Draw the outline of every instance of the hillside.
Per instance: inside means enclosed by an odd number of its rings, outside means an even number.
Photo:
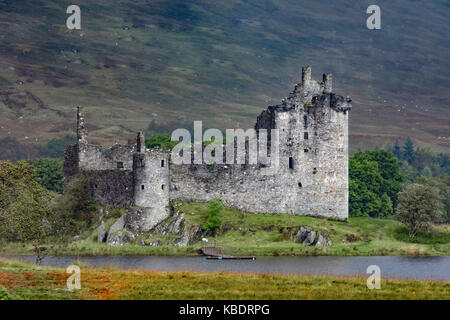
[[[42,144],[73,131],[76,104],[83,106],[87,113],[88,127],[94,140],[103,144],[127,140],[135,131],[150,128],[152,132],[170,131],[175,128],[192,126],[192,120],[204,120],[204,127],[232,128],[253,126],[257,115],[266,106],[279,103],[300,79],[300,66],[311,65],[316,78],[324,72],[333,72],[335,92],[353,97],[353,107],[350,123],[350,142],[352,151],[360,146],[373,147],[411,136],[419,146],[428,145],[439,151],[449,151],[450,137],[448,133],[450,93],[449,34],[450,5],[446,0],[426,1],[401,0],[382,4],[382,29],[374,31],[365,28],[366,10],[371,1],[331,1],[326,4],[318,1],[266,0],[194,1],[170,0],[78,1],[82,12],[82,31],[70,31],[65,27],[67,2],[0,0],[0,138],[14,136],[24,144]]]

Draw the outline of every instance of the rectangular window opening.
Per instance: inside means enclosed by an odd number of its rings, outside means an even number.
[[[161,160],[161,167],[164,167],[165,165],[165,160]]]
[[[289,157],[289,169],[293,169],[294,165],[294,161],[292,157]]]
[[[141,190],[144,190],[145,188],[145,186],[143,185],[141,185]]]
[[[161,186],[162,191],[163,190],[164,190],[165,185],[163,183]]]
[[[117,168],[119,169],[123,169],[124,167],[124,166],[123,162],[117,162]]]
[[[304,132],[304,140],[307,140],[309,137],[308,132]]]

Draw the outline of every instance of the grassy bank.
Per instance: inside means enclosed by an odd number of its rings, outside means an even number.
[[[218,245],[224,248],[225,253],[236,255],[274,256],[281,255],[331,255],[348,256],[361,255],[365,256],[376,255],[450,255],[450,232],[443,227],[435,228],[431,234],[421,234],[413,239],[409,238],[407,231],[399,222],[389,219],[377,219],[366,217],[350,218],[348,222],[333,221],[319,218],[289,215],[265,214],[252,214],[229,208],[225,208],[221,214],[222,224],[222,230],[216,238]],[[122,247],[109,247],[103,243],[97,243],[97,234],[94,229],[83,234],[80,240],[75,241],[65,248],[60,249],[58,254],[63,255],[196,255],[201,245],[199,241],[187,247],[176,247],[172,246],[150,247],[142,246],[136,243],[129,244]],[[290,230],[300,226],[308,226],[314,230],[328,233],[332,242],[332,246],[326,247],[312,247],[304,246],[291,240],[289,234]],[[184,212],[186,221],[192,225],[203,225],[207,219],[208,203],[183,203],[178,209]],[[8,244],[0,246],[0,254],[32,254],[32,248],[25,244]]]
[[[188,272],[161,272],[133,270],[95,269],[81,266],[81,290],[72,292],[66,291],[66,282],[69,275],[62,269],[37,266],[21,262],[2,259],[0,263],[0,298],[21,299],[250,299],[254,300],[267,299],[448,299],[450,292],[450,282],[391,280],[382,280],[381,290],[369,290],[366,286],[366,278],[360,277],[285,276],[279,275]]]

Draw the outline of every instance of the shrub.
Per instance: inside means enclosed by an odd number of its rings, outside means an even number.
[[[221,213],[223,209],[223,205],[221,201],[222,200],[215,198],[217,199],[210,200],[209,202],[209,206],[207,214],[208,214],[208,218],[206,222],[203,226],[202,229],[212,232],[215,232],[221,226],[222,222],[220,218],[220,213]]]
[[[409,235],[409,231],[407,227],[403,226],[395,229],[394,232],[394,238],[397,240],[410,243],[427,244],[446,244],[450,242],[450,233],[446,231],[441,231],[434,229],[428,232],[418,232],[416,236],[412,238]]]
[[[409,236],[412,238],[416,236],[419,232],[427,232],[431,227],[433,222],[439,222],[442,218],[442,210],[443,208],[442,199],[437,188],[431,186],[416,184],[410,184],[405,186],[404,191],[399,193],[396,219],[406,225],[409,230]]]
[[[354,234],[346,234],[345,237],[346,241],[349,242],[356,242],[362,239],[359,238],[359,237]]]

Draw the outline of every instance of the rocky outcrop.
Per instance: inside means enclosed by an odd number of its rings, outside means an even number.
[[[170,210],[166,209],[164,210],[160,210],[157,208],[132,207],[128,209],[125,219],[126,228],[131,231],[136,232],[149,232],[161,222],[170,216]]]
[[[125,225],[125,215],[122,215],[110,228],[108,232],[107,239],[106,243],[110,246],[120,246],[130,241],[126,241],[131,237],[124,237],[125,233],[126,233],[124,229]]]
[[[191,225],[186,222],[184,213],[173,208],[173,213],[167,217],[163,215],[152,217],[150,208],[132,207],[112,225],[108,232],[106,243],[110,246],[120,246],[133,241],[137,240],[137,244],[145,246],[186,246],[198,240],[202,237],[203,233],[200,226]],[[98,231],[100,235],[102,225]]]
[[[163,221],[153,228],[148,236],[149,239],[140,241],[144,245],[156,246],[163,245],[186,246],[200,239],[203,234],[200,226],[191,225],[187,223],[184,217],[184,213],[179,211],[175,211],[170,217]],[[152,242],[151,238],[156,235],[162,236],[175,235],[180,235],[173,240],[168,243],[160,239],[153,241]]]
[[[297,232],[292,233],[291,240],[297,242],[302,243],[303,246],[317,246],[315,247],[331,246],[332,243],[329,237],[328,233],[321,231],[313,231],[310,227],[306,226],[301,226]]]
[[[127,230],[120,230],[113,233],[114,234],[110,234],[109,233],[107,242],[108,246],[122,246],[126,244],[135,240],[135,235],[131,232]]]

